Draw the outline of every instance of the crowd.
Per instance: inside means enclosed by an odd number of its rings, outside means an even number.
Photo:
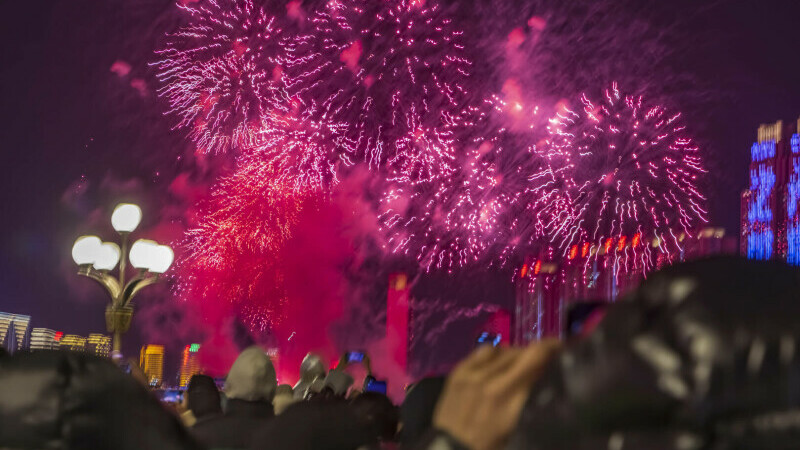
[[[320,358],[310,353],[303,362],[296,386],[278,385],[271,359],[258,347],[245,348],[232,365],[221,392],[211,377],[196,374],[190,381],[179,410],[169,411],[141,383],[106,360],[76,353],[38,352],[0,356],[0,449],[366,449],[471,450],[520,449],[800,449],[800,273],[779,263],[718,259],[670,267],[651,276],[635,291],[612,306],[590,334],[562,342],[543,340],[524,348],[480,347],[444,377],[427,377],[409,386],[399,407],[375,389],[370,369],[364,383],[354,383],[344,357],[336,368],[327,372]]]

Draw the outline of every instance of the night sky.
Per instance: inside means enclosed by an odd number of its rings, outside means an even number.
[[[85,231],[93,231],[111,240],[113,229],[98,227],[122,194],[142,203],[146,217],[143,227],[153,226],[171,175],[179,171],[186,144],[174,133],[169,133],[170,121],[160,118],[163,107],[153,93],[152,78],[146,63],[162,32],[170,26],[170,0],[38,0],[0,2],[0,163],[3,173],[0,184],[0,310],[33,315],[33,325],[82,334],[104,330],[102,307],[106,301],[102,288],[75,275],[69,252],[74,238]],[[738,234],[739,194],[746,185],[749,150],[759,123],[796,120],[800,114],[800,32],[796,24],[800,16],[800,0],[723,0],[712,2],[674,2],[678,4],[708,4],[706,8],[687,16],[682,32],[696,31],[696,43],[673,59],[701,85],[713,87],[713,99],[694,104],[680,104],[705,149],[714,180],[709,188],[712,222]],[[109,70],[116,60],[133,62],[130,74],[121,77]],[[133,334],[128,341],[129,354],[140,338]]]

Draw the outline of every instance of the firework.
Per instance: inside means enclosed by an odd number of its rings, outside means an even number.
[[[687,133],[680,114],[671,112],[664,106],[649,102],[639,95],[623,95],[615,82],[598,101],[584,94],[581,98],[582,109],[575,110],[565,107],[551,120],[545,151],[558,184],[554,188],[562,192],[564,200],[550,209],[553,240],[565,250],[584,243],[609,252],[612,245],[620,250],[631,248],[635,255],[650,251],[651,244],[667,254],[680,248],[681,235],[691,235],[696,227],[706,221],[705,198],[697,187],[699,177],[706,172],[697,147]]]
[[[287,298],[281,254],[286,243],[291,237],[299,215],[309,198],[263,174],[263,167],[255,165],[240,165],[240,170],[218,182],[205,208],[206,212],[197,227],[188,231],[185,244],[186,256],[181,262],[178,269],[182,276],[181,297],[196,302],[208,309],[220,309],[237,314],[254,330],[263,331],[274,326],[283,319]]]
[[[530,138],[529,134],[520,135],[501,128],[490,133],[492,113],[504,112],[503,105],[487,101],[490,109],[471,109],[472,121],[458,120],[459,124],[468,123],[473,135],[463,134],[449,144],[458,149],[445,166],[437,166],[439,171],[426,176],[390,178],[390,183],[381,202],[380,224],[387,235],[387,251],[413,255],[425,269],[452,269],[479,261],[485,255],[492,255],[491,263],[503,264],[512,249],[541,235],[542,225],[535,222],[540,219],[527,211],[539,211],[543,208],[533,208],[533,204],[544,203],[550,198],[545,186],[532,187],[532,182],[547,176],[550,169],[525,141]],[[404,159],[406,165],[396,170],[399,174],[417,173],[408,169],[408,159]]]
[[[152,64],[158,68],[158,79],[163,85],[158,92],[169,104],[168,113],[179,117],[176,127],[185,130],[201,151],[217,153],[250,146],[271,110],[286,110],[289,100],[284,87],[283,68],[292,61],[288,51],[290,38],[282,29],[277,18],[271,15],[251,0],[205,0],[176,5],[186,14],[187,23],[174,32],[169,34],[163,47],[155,52],[160,59]]]
[[[341,143],[355,161],[365,161],[372,167],[378,167],[401,152],[415,159],[414,151],[421,147],[408,144],[422,133],[437,134],[442,127],[446,127],[450,116],[456,116],[465,103],[467,81],[471,64],[463,55],[462,34],[436,5],[428,6],[419,1],[395,0],[380,2],[361,0],[331,1],[309,19],[314,28],[313,37],[297,38],[292,51],[301,56],[287,67],[290,92],[316,111],[316,117],[346,125]],[[426,151],[429,156],[440,150]],[[438,139],[433,139],[430,145],[437,145]]]

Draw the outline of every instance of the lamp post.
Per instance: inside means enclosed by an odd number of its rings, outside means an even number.
[[[113,345],[112,358],[121,358],[121,337],[130,327],[133,314],[132,299],[143,288],[161,280],[160,275],[167,271],[175,258],[172,249],[165,245],[159,245],[155,241],[143,239],[135,241],[128,252],[129,239],[130,235],[140,223],[142,215],[141,209],[135,204],[122,203],[116,206],[111,217],[112,226],[119,233],[121,240],[121,247],[112,242],[102,242],[98,236],[81,236],[75,242],[72,248],[72,258],[79,267],[78,274],[92,279],[103,285],[111,298],[110,304],[106,308],[105,317],[108,332],[113,333]],[[136,275],[126,282],[126,256],[137,271]],[[118,276],[110,274],[119,265]]]

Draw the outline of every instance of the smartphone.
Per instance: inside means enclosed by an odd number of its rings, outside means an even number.
[[[502,340],[502,334],[485,332],[481,332],[476,341],[476,346],[484,345],[486,344],[490,344],[495,347],[499,345]]]
[[[387,381],[370,380],[364,390],[366,392],[375,392],[380,393],[386,395],[387,391]]]
[[[364,356],[364,352],[360,352],[350,351],[352,352],[347,352],[346,357],[346,361],[349,363],[358,363],[363,362]]]
[[[588,301],[574,304],[570,306],[567,313],[565,334],[569,337],[578,336],[584,336],[590,333],[604,317],[609,303],[600,301]]]
[[[179,390],[171,389],[163,391],[161,398],[162,401],[168,403],[181,403],[183,396],[183,391]]]

